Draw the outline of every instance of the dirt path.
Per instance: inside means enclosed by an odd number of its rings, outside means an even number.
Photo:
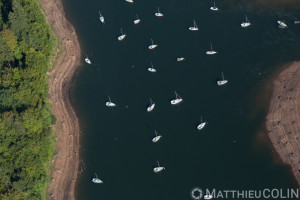
[[[266,121],[266,125],[268,132],[270,138],[273,145],[283,161],[291,166],[294,174],[297,180],[299,185],[300,185],[300,116],[300,62],[294,62],[288,67],[279,74],[274,83],[274,89],[271,100],[269,110]]]
[[[79,125],[78,120],[69,100],[69,90],[71,80],[76,68],[80,63],[81,54],[78,40],[73,26],[67,21],[61,0],[40,0],[43,11],[50,26],[52,27],[54,32],[61,42],[61,48],[62,52],[57,62],[55,67],[49,74],[49,93],[51,97],[49,101],[53,104],[52,110],[57,119],[57,123],[54,129],[56,136],[56,154],[54,160],[52,161],[53,169],[51,177],[52,177],[48,190],[51,199],[60,200],[74,200],[75,198],[74,194],[76,178],[77,178],[79,162]]]

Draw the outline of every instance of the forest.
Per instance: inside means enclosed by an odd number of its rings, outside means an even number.
[[[11,199],[11,200],[24,199],[28,200],[41,199],[45,199],[47,185],[49,181],[49,169],[54,150],[54,138],[51,127],[55,120],[51,112],[51,105],[46,102],[48,96],[47,73],[55,44],[55,40],[42,12],[39,2],[36,0],[2,0],[0,3],[0,200]]]

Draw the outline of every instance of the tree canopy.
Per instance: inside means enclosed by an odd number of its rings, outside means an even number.
[[[47,78],[46,72],[48,71],[50,58],[54,48],[55,41],[47,24],[37,0],[7,0],[5,1],[0,1],[0,199],[11,199],[15,200],[22,199],[29,199],[31,200],[44,198],[46,188],[48,179],[49,163],[53,153],[53,135],[50,127],[53,120],[53,117],[50,111],[50,105],[45,102],[48,95]]]

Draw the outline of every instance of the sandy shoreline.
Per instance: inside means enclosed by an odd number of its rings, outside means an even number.
[[[284,69],[274,81],[273,92],[266,121],[266,126],[268,133],[270,139],[275,149],[278,153],[283,162],[291,166],[295,177],[299,186],[300,184],[300,115],[300,62],[294,62]]]
[[[57,121],[54,131],[56,138],[56,154],[52,162],[52,168],[51,181],[48,189],[49,199],[62,200],[75,200],[74,190],[78,173],[79,161],[79,125],[78,120],[70,102],[69,95],[69,90],[71,81],[76,68],[80,63],[81,52],[80,51],[80,47],[74,27],[67,21],[61,0],[40,0],[40,2],[49,25],[51,26],[56,36],[61,44],[61,51],[54,69],[48,73],[50,77],[48,82],[49,86],[49,93],[51,97],[49,102],[53,104],[52,111],[56,117]]]

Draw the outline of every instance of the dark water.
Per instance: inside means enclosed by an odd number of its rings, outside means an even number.
[[[300,59],[300,25],[294,25],[293,21],[300,17],[300,4],[296,1],[241,1],[233,0],[215,1],[221,11],[213,12],[208,9],[214,2],[206,0],[191,0],[187,1],[173,0],[151,0],[145,1],[135,0],[135,4],[129,4],[122,0],[65,0],[65,7],[68,17],[76,28],[80,41],[83,53],[89,55],[93,65],[82,64],[76,75],[75,87],[72,93],[74,106],[79,116],[82,133],[81,142],[82,147],[81,154],[83,172],[80,174],[76,188],[76,195],[79,200],[94,199],[115,200],[120,199],[137,200],[174,200],[191,199],[189,193],[193,187],[227,189],[296,188],[296,183],[289,168],[281,163],[264,132],[264,119],[267,109],[272,74],[284,63]],[[184,100],[182,104],[172,107],[169,102],[174,96],[174,91],[178,92]],[[221,76],[222,71],[230,82],[223,87],[217,87],[216,82]],[[152,170],[158,160],[167,170],[155,175]],[[153,112],[147,114],[146,109],[150,96],[157,104]],[[244,19],[246,14],[253,25],[246,29],[241,29],[240,24]],[[197,131],[196,127],[201,117],[209,123],[201,132]],[[213,42],[213,47],[219,53],[213,56],[208,56],[204,54],[209,48],[209,42]],[[163,136],[160,142],[153,144],[151,140],[155,129]],[[95,172],[104,181],[103,185],[92,184],[91,179]],[[105,107],[108,94],[117,105],[116,109]],[[151,38],[160,46],[152,52],[147,49]],[[166,17],[159,19],[153,15],[158,5]],[[285,20],[289,29],[279,29],[276,21],[280,19]],[[190,32],[187,28],[193,24],[195,18],[199,28],[199,32]],[[123,42],[116,41],[122,27],[127,36]],[[152,74],[146,70],[152,61],[158,72]],[[102,12],[106,21],[104,25],[99,22],[98,9]],[[137,25],[132,24],[137,13],[141,19],[141,23]],[[185,62],[176,62],[176,58],[182,56],[186,58]]]

